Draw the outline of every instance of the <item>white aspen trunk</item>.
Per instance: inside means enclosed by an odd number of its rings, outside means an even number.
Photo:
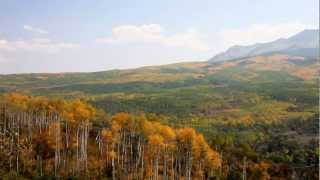
[[[163,171],[163,179],[166,180],[167,180],[167,161],[165,156],[163,159],[164,160]]]
[[[112,157],[112,180],[113,180],[117,179],[115,177],[115,162],[114,158],[115,154],[113,154]],[[114,143],[112,143],[112,150],[114,153]]]
[[[141,159],[142,157],[141,164],[141,177],[143,180],[144,176],[144,143],[142,146],[142,155]]]
[[[76,162],[77,172],[79,169],[79,127],[77,128],[76,137]]]
[[[171,155],[171,170],[172,174],[171,175],[174,180],[175,178],[175,172],[174,165],[174,161],[173,152]]]

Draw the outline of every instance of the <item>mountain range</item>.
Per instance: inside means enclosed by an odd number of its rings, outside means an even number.
[[[302,56],[312,58],[318,57],[319,51],[319,29],[312,30],[305,30],[295,35],[288,38],[281,38],[277,40],[271,42],[263,43],[258,43],[253,45],[245,46],[240,46],[238,45],[231,47],[226,51],[218,54],[211,58],[208,62],[216,62],[227,61],[241,58],[250,57],[261,55],[267,55],[273,53],[282,53],[286,54]]]

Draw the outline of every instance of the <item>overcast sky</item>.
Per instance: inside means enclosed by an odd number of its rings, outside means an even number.
[[[275,40],[281,37],[288,37],[307,28],[317,28],[319,24],[319,0],[139,0],[30,0],[26,1],[16,0],[0,0],[0,74],[14,73],[47,72],[97,71],[118,68],[132,68],[142,66],[164,64],[187,61],[203,61],[233,45],[244,45]]]

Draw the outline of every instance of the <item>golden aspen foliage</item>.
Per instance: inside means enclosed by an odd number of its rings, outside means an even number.
[[[30,97],[17,93],[1,95],[1,105],[6,107],[6,111],[2,112],[0,118],[3,122],[0,129],[13,128],[1,134],[0,145],[8,147],[7,149],[0,149],[0,154],[11,154],[2,158],[8,161],[4,166],[9,169],[15,167],[17,173],[22,169],[27,173],[41,176],[50,174],[56,177],[67,177],[74,174],[97,178],[106,175],[115,178],[131,177],[128,179],[138,179],[151,178],[155,179],[164,178],[200,178],[221,166],[221,159],[219,153],[211,149],[204,137],[192,128],[174,128],[160,123],[158,117],[154,114],[149,117],[144,114],[117,113],[110,117],[104,112],[96,109],[83,101],[77,100],[50,99],[45,97]],[[263,164],[258,168],[264,168]]]
[[[20,110],[24,111],[27,110],[28,105],[27,103],[29,99],[29,97],[25,95],[18,93],[9,93],[2,96],[3,102],[4,102],[9,106],[10,106],[14,109]]]

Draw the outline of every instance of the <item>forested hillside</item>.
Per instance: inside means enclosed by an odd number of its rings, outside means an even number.
[[[29,74],[0,76],[1,106],[2,168],[1,175],[5,177],[18,176],[30,177],[34,176],[43,177],[77,177],[82,176],[95,177],[124,178],[133,179],[137,178],[165,179],[174,177],[200,179],[240,179],[244,176],[248,179],[318,179],[319,150],[318,146],[319,134],[318,81],[319,65],[316,58],[275,53],[271,54],[214,63],[202,62],[187,63],[90,73]]]

